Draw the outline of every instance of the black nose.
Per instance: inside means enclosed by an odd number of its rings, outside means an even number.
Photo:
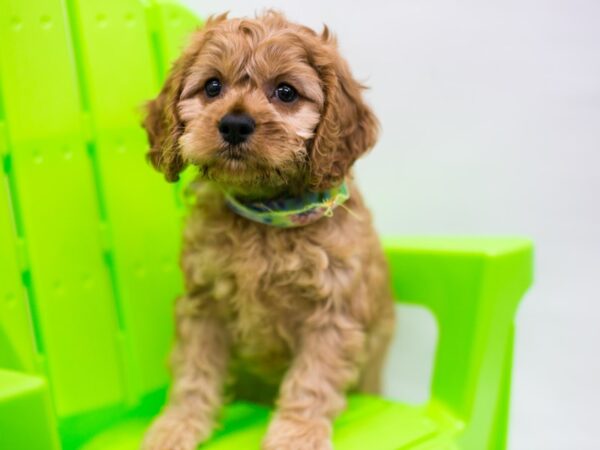
[[[218,127],[220,133],[225,141],[233,145],[238,144],[243,142],[252,134],[255,129],[255,122],[251,117],[245,114],[226,114],[220,121]]]

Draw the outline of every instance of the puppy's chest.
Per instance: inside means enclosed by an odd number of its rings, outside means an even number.
[[[204,235],[202,240],[184,258],[184,267],[189,282],[205,292],[210,292],[206,299],[224,320],[228,327],[236,348],[243,359],[258,360],[269,360],[285,358],[296,345],[297,328],[329,295],[331,279],[331,255],[321,246],[308,240],[301,233],[262,233],[251,232],[230,236],[224,234]]]

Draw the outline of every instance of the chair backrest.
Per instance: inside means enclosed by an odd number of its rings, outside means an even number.
[[[178,257],[182,205],[173,189],[143,161],[148,142],[140,125],[142,104],[157,93],[164,75],[190,31],[199,26],[199,20],[188,11],[169,1],[105,0],[0,0],[0,154],[2,165],[0,184],[0,367],[41,374],[48,377],[58,417],[66,421],[96,411],[127,408],[167,384],[166,355],[171,336],[172,300],[181,290]]]

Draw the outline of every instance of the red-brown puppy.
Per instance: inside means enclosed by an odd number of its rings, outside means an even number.
[[[370,216],[351,178],[350,170],[355,160],[375,144],[378,122],[362,97],[362,86],[354,80],[327,29],[321,34],[286,20],[281,14],[269,12],[254,19],[229,19],[224,15],[210,19],[175,64],[159,96],[150,102],[145,126],[150,140],[149,160],[173,182],[188,163],[199,167],[199,176],[192,189],[196,198],[188,219],[181,262],[186,281],[186,294],[176,302],[177,339],[172,358],[174,379],[168,405],[149,430],[142,446],[146,450],[191,450],[210,436],[223,401],[224,386],[231,373],[242,369],[279,386],[276,413],[263,442],[264,450],[331,450],[331,420],[344,408],[347,389],[376,392],[385,351],[393,328],[393,310],[386,265]],[[309,210],[290,213],[288,205]]]

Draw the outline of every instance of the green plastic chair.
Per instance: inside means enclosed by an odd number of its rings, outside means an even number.
[[[183,288],[177,264],[183,206],[178,185],[174,189],[144,163],[146,137],[140,126],[139,106],[158,92],[161,81],[187,34],[200,24],[197,18],[178,5],[166,1],[104,0],[0,0],[0,155],[3,173],[0,182],[0,450],[136,450],[146,426],[164,402],[168,376],[166,361],[171,339],[172,301]],[[506,446],[515,311],[532,278],[532,245],[520,238],[397,238],[384,240],[391,267],[396,298],[431,309],[440,328],[429,403],[415,407],[365,395],[351,396],[348,409],[336,420],[334,438],[336,450],[448,449],[499,450]],[[247,402],[226,406],[218,432],[203,448],[213,450],[258,449],[271,411]]]

